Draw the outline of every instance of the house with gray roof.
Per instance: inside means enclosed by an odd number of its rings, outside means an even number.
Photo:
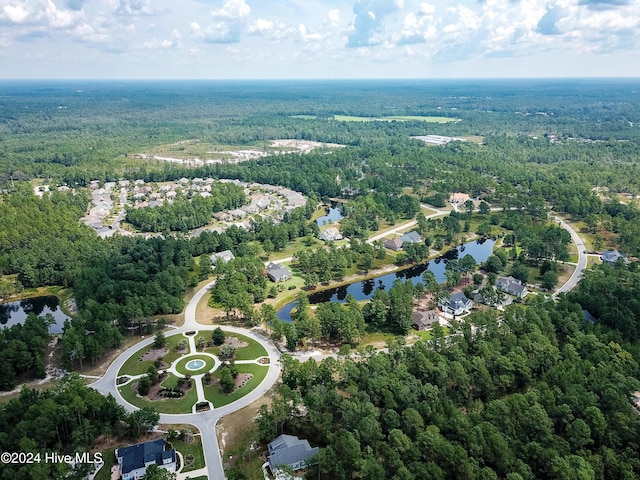
[[[323,232],[319,235],[319,239],[326,241],[332,241],[341,240],[343,237],[339,231],[336,227],[329,227]]]
[[[160,439],[161,440],[151,441],[130,446],[116,449],[115,454],[119,470],[121,480],[135,480],[143,476],[150,465],[154,464],[171,472],[176,472],[176,450],[168,448],[168,444],[164,440]]]
[[[521,282],[510,275],[509,277],[501,277],[497,279],[496,283],[496,287],[505,292],[518,298],[522,299],[529,293],[525,285]]]
[[[394,251],[398,251],[402,249],[403,241],[399,238],[395,237],[397,238],[388,239],[384,239],[383,242],[384,247],[390,249]]]
[[[601,257],[604,264],[612,266],[615,266],[620,258],[626,264],[628,260],[628,255],[622,254],[616,250],[607,250],[602,252]]]
[[[417,311],[413,313],[412,318],[412,325],[414,329],[418,331],[422,331],[426,330],[430,328],[435,324],[439,322],[440,317],[435,310],[430,310],[426,311]]]
[[[422,239],[420,235],[417,231],[412,231],[404,234],[399,238],[405,243],[421,243]]]
[[[282,282],[290,279],[292,275],[289,269],[271,261],[267,266],[267,276],[274,282]]]
[[[235,259],[235,257],[233,253],[229,250],[225,250],[214,254],[210,256],[210,259],[212,266],[217,264],[220,260],[221,261],[225,263]]]
[[[268,445],[268,450],[269,456],[268,460],[271,471],[274,475],[279,466],[289,466],[294,472],[306,468],[308,459],[320,453],[318,447],[311,448],[308,440],[302,440],[295,436],[282,434]]]
[[[473,302],[467,298],[463,292],[457,292],[459,293],[452,294],[449,299],[440,302],[440,306],[444,312],[454,316],[458,316],[470,312],[473,306]]]

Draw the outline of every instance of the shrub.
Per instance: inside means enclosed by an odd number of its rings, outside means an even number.
[[[214,345],[222,345],[225,341],[225,334],[223,330],[219,327],[217,327],[212,333],[212,340]]]
[[[220,348],[219,356],[226,359],[231,358],[235,355],[236,351],[236,347],[233,345],[227,344],[223,344]]]

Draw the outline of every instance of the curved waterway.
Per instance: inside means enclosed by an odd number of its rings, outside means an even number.
[[[404,281],[410,280],[415,284],[421,281],[422,274],[427,270],[432,271],[437,281],[442,284],[446,279],[444,273],[447,260],[461,258],[468,254],[472,256],[478,264],[484,262],[492,253],[496,241],[492,239],[481,239],[467,243],[449,251],[442,256],[423,264],[417,265],[392,273],[362,281],[357,281],[353,283],[316,292],[309,295],[309,304],[317,304],[331,301],[336,302],[344,302],[348,294],[352,295],[358,300],[365,300],[372,297],[376,289],[389,289],[395,280],[400,279]],[[287,322],[291,322],[291,312],[295,307],[295,300],[284,305],[277,313],[278,318]]]

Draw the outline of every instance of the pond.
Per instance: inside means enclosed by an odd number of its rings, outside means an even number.
[[[332,204],[331,207],[325,209],[326,211],[326,215],[318,218],[316,220],[317,225],[321,227],[321,226],[337,222],[344,218],[339,208],[337,208],[336,204]]]
[[[32,313],[39,316],[43,316],[49,313],[54,317],[56,323],[50,326],[50,333],[55,334],[62,333],[65,320],[70,318],[60,310],[58,297],[54,296],[40,296],[26,299],[19,301],[0,304],[0,327],[10,327],[16,324],[23,324],[26,319],[28,314]]]
[[[447,260],[461,258],[469,253],[479,264],[483,262],[492,254],[495,240],[491,239],[483,239],[467,243],[449,251],[444,255],[425,264],[416,265],[399,271],[370,279],[320,291],[309,295],[309,304],[315,304],[327,302],[344,302],[349,293],[358,300],[370,299],[376,289],[389,289],[395,280],[400,279],[404,281],[410,280],[415,284],[421,281],[422,274],[427,270],[432,271],[437,281],[442,284],[446,279],[444,272]],[[295,307],[295,302],[290,302],[282,307],[277,313],[278,318],[287,322],[291,322],[291,312]]]

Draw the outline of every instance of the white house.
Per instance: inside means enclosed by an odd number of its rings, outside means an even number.
[[[343,237],[340,233],[338,229],[335,227],[329,227],[319,235],[319,239],[326,241],[332,241],[341,240]]]
[[[457,292],[459,293],[452,294],[448,300],[440,302],[440,306],[445,314],[446,313],[451,315],[458,316],[470,312],[473,306],[473,302],[467,298],[463,292]]]

